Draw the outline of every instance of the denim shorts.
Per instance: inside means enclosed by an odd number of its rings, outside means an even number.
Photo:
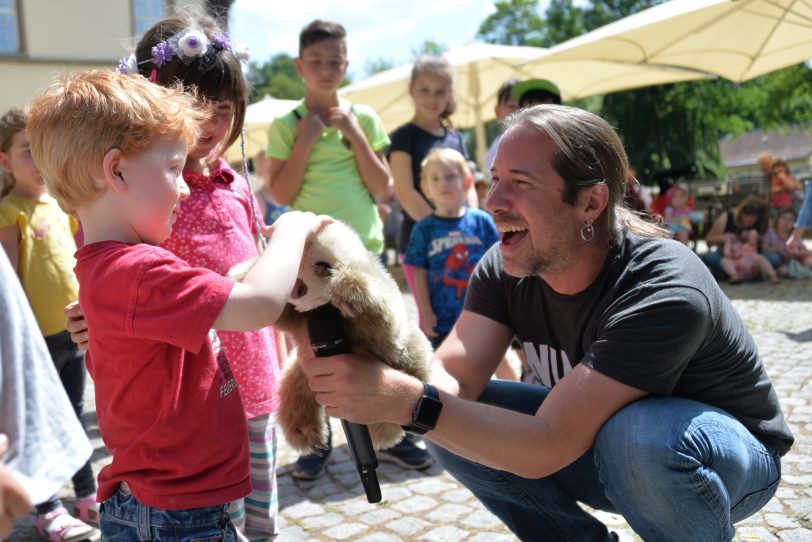
[[[226,511],[226,504],[206,507],[177,510],[168,510],[152,508],[141,503],[127,490],[121,488],[101,505],[100,526],[103,542],[137,542],[144,541],[167,542],[237,542],[236,530]]]

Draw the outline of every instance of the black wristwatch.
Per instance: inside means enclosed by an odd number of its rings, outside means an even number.
[[[438,390],[433,386],[423,382],[424,390],[423,396],[419,399],[412,415],[412,425],[408,426],[401,426],[406,431],[415,434],[422,435],[436,427],[443,405],[440,400]]]

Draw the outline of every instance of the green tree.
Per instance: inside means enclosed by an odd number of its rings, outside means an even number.
[[[428,39],[417,48],[412,49],[412,56],[414,60],[423,55],[434,55],[443,53],[447,50],[446,46],[432,39]]]
[[[786,68],[755,79],[744,84],[760,91],[757,95],[760,100],[752,102],[753,120],[760,128],[769,129],[790,124],[808,124],[812,118],[812,69],[805,63]]]
[[[293,57],[285,53],[276,54],[269,62],[260,65],[254,61],[249,64],[248,78],[252,85],[251,101],[255,102],[260,100],[267,94],[279,99],[301,99],[304,95],[305,89],[304,84],[296,70]]]
[[[538,0],[502,0],[494,3],[495,11],[485,19],[478,29],[477,37],[487,42],[492,43],[510,45],[521,45],[544,46],[545,29],[545,20],[541,16],[539,12]]]
[[[574,5],[573,0],[551,0],[549,6],[545,12],[546,20],[546,24],[544,30],[544,45],[548,47],[560,43],[584,33],[584,15],[581,9]]]
[[[737,135],[754,128],[770,129],[789,124],[807,124],[812,122],[812,68],[803,64],[771,73],[739,85],[722,79],[696,81],[629,90],[569,103],[598,113],[617,127],[640,178],[649,182],[664,176],[709,176],[721,178],[723,171],[719,151],[719,141],[725,134]],[[495,3],[495,11],[480,26],[478,37],[490,42],[505,44],[551,46],[657,4],[662,0],[596,0],[576,6],[573,0],[551,0],[543,16],[539,15],[537,2],[530,0],[504,0]],[[490,127],[488,134],[497,132],[496,128]]]
[[[382,57],[378,57],[367,61],[364,70],[367,76],[370,76],[380,72],[388,70],[394,67],[394,62],[390,59]]]

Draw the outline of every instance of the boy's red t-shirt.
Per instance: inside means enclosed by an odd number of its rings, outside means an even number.
[[[75,271],[80,284],[79,300],[87,321],[89,333],[88,370],[94,382],[99,427],[103,439],[114,460],[100,471],[98,498],[100,503],[113,495],[122,481],[126,481],[133,495],[146,506],[164,509],[182,509],[224,504],[250,493],[248,438],[240,397],[224,351],[220,350],[215,334],[209,331],[231,292],[234,282],[211,271],[190,266],[169,252],[155,246],[107,241],[86,245],[77,251]]]

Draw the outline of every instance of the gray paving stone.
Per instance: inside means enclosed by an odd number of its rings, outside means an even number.
[[[468,536],[469,532],[452,526],[442,526],[434,529],[423,535],[418,537],[417,540],[429,542],[459,542],[465,539]]]
[[[328,538],[339,540],[355,540],[360,533],[367,531],[369,527],[366,525],[359,523],[351,522],[353,523],[346,523],[327,529],[324,533]]]
[[[386,527],[403,536],[408,537],[417,533],[421,532],[431,525],[430,523],[422,519],[412,516],[406,516],[387,523]]]

